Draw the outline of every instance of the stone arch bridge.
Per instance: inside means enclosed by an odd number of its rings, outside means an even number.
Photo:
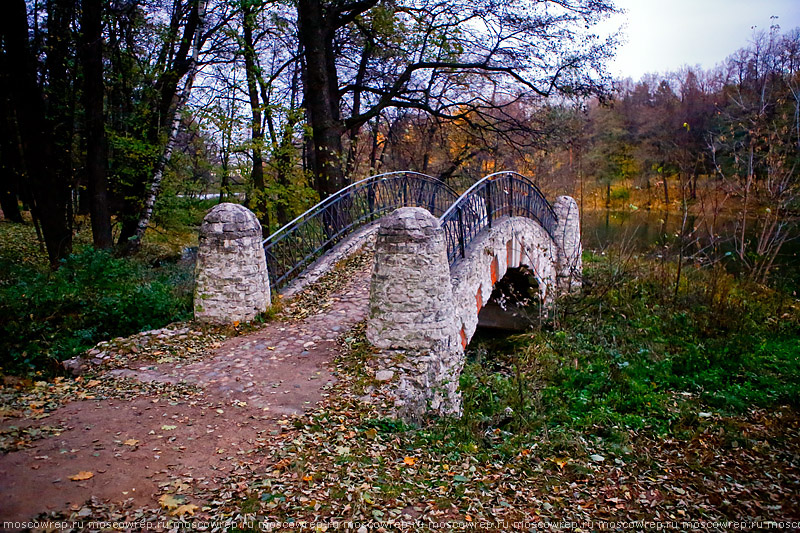
[[[514,172],[491,173],[460,196],[436,178],[413,172],[393,172],[361,180],[332,195],[261,242],[261,228],[254,214],[237,204],[220,204],[208,213],[201,229],[194,311],[198,319],[221,323],[250,320],[270,306],[270,287],[291,293],[310,278],[320,275],[338,259],[354,251],[375,236],[375,260],[371,281],[367,337],[372,344],[388,353],[403,353],[393,371],[397,411],[406,419],[415,419],[430,411],[446,414],[461,413],[458,379],[464,364],[464,349],[470,341],[496,284],[508,273],[524,267],[535,277],[541,302],[547,307],[557,295],[580,286],[581,260],[579,213],[574,199],[561,195],[552,206],[530,180]]]

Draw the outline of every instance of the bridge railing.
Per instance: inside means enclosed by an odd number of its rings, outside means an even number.
[[[554,210],[536,185],[526,177],[515,172],[506,171],[488,175],[476,183],[457,199],[439,219],[444,230],[447,244],[448,259],[451,265],[458,259],[464,257],[469,244],[483,228],[492,227],[492,221],[503,216],[523,216],[537,220],[550,236],[554,236],[557,220]]]
[[[424,207],[437,217],[442,215],[459,196],[443,182],[433,177],[416,172],[400,171],[373,176],[352,184],[317,204],[278,230],[263,241],[272,288],[280,288],[284,286],[330,248],[360,227],[399,207]]]

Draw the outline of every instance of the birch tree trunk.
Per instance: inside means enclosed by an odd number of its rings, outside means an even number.
[[[171,158],[181,126],[181,113],[189,98],[198,69],[198,60],[200,44],[205,23],[207,0],[200,0],[198,11],[198,24],[194,34],[191,60],[191,64],[185,78],[184,85],[173,99],[171,124],[166,145],[162,156],[156,165],[142,214],[138,222],[136,230],[128,245],[128,253],[134,253],[139,249],[153,213],[155,204],[161,189],[161,185],[165,169]]]

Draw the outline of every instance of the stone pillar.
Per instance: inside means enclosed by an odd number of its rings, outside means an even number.
[[[437,219],[425,209],[409,207],[399,209],[382,219],[375,246],[375,260],[370,289],[370,312],[367,327],[367,339],[379,349],[403,351],[402,361],[394,369],[398,375],[395,392],[399,414],[409,420],[419,419],[427,410],[447,414],[459,414],[461,407],[458,380],[463,364],[464,356],[456,323],[444,232]]]
[[[577,202],[570,196],[559,196],[553,206],[558,222],[554,237],[557,249],[557,259],[556,263],[557,277],[557,293],[562,294],[579,289],[581,285],[582,273],[582,250],[580,228],[580,214]]]
[[[251,320],[266,310],[270,303],[270,291],[264,250],[262,244],[262,230],[259,221],[251,211],[239,204],[223,203],[211,209],[205,217],[201,226],[196,271],[196,283],[194,297],[194,313],[196,319],[209,323],[228,324],[238,321],[243,322]]]

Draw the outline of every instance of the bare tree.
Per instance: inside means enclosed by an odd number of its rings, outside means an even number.
[[[613,40],[598,41],[587,29],[614,10],[610,2],[577,0],[559,1],[535,0],[531,2],[473,2],[426,0],[390,4],[374,0],[348,2],[315,0],[298,1],[299,38],[304,52],[304,92],[314,151],[313,167],[318,191],[323,198],[346,184],[343,138],[348,130],[356,138],[358,129],[390,107],[415,109],[446,119],[486,116],[491,109],[495,118],[502,115],[496,111],[530,96],[547,97],[560,93],[587,94],[597,91],[604,81],[602,63],[610,54]],[[342,114],[349,107],[349,116]]]

